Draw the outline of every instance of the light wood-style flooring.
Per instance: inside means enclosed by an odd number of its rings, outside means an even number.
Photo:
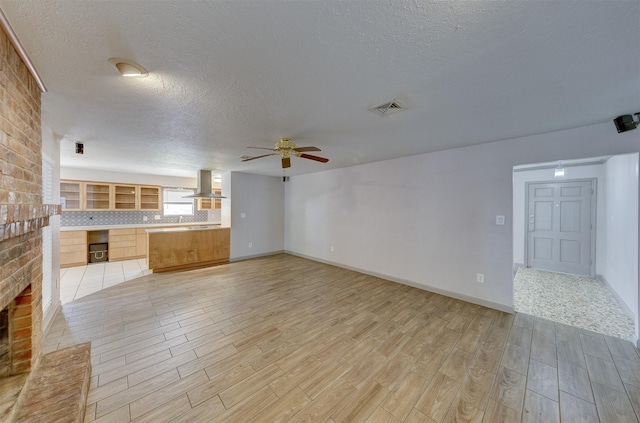
[[[85,422],[423,422],[637,422],[640,411],[640,354],[629,342],[522,314],[512,315],[366,275],[284,254],[187,272],[149,275],[105,289],[65,305],[45,339],[45,352],[86,341],[92,341],[92,381]]]

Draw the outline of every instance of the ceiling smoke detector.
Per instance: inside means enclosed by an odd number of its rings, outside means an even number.
[[[405,109],[397,100],[393,99],[367,109],[377,114],[382,117],[395,112],[400,111]]]

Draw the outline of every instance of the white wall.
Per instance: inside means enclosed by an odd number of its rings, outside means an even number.
[[[635,316],[636,326],[636,338],[640,338],[638,267],[638,154],[630,154],[611,158],[605,163],[606,175],[607,208],[606,213],[606,249],[604,253],[606,256],[605,267],[602,271],[602,275]]]
[[[49,217],[49,225],[51,226],[52,238],[52,267],[51,271],[52,279],[52,304],[43,317],[43,332],[47,330],[60,306],[60,215]],[[60,199],[59,192],[60,166],[59,139],[44,122],[41,122],[42,138],[42,145],[41,149],[44,157],[53,163],[53,200],[54,204],[59,204]]]
[[[228,203],[223,200],[222,225],[231,225],[231,249],[230,260],[236,260],[284,251],[284,185],[282,178],[249,174],[230,171],[229,186],[224,183],[225,177],[223,175],[223,195],[229,196]],[[229,205],[228,214],[225,209],[225,205]]]
[[[554,178],[554,169],[543,169],[524,171],[514,171],[513,178],[513,260],[515,265],[523,265],[525,261],[525,233],[526,209],[525,205],[526,197],[526,183],[543,181],[560,182],[564,180],[587,179],[597,179],[596,192],[596,248],[595,270],[597,274],[601,274],[600,266],[602,259],[599,255],[603,248],[605,228],[605,176],[604,165],[577,166],[565,167],[565,177],[561,179]]]
[[[513,310],[512,271],[513,256],[512,241],[512,169],[514,165],[633,152],[640,150],[637,131],[618,134],[611,122],[581,128],[503,141],[292,177],[285,187],[285,251],[355,269],[506,310]],[[495,215],[506,215],[506,225],[495,226]],[[476,283],[476,273],[484,273],[485,284]]]
[[[144,174],[106,171],[88,169],[61,167],[60,174],[61,179],[82,180],[100,182],[104,182],[125,183],[143,185],[157,185],[171,187],[195,188],[197,185],[197,176],[194,172],[194,177],[190,178]]]

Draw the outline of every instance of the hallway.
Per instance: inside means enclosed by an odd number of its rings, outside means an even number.
[[[617,337],[634,342],[634,327],[633,320],[628,315],[623,306],[602,281],[588,277],[543,271],[530,268],[520,268],[514,279],[514,308],[516,312],[528,314],[599,333]]]

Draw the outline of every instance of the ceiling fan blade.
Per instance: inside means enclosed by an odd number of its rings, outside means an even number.
[[[259,147],[258,147],[249,146],[245,148],[261,149],[272,150],[272,151],[275,149],[271,148]]]
[[[242,160],[242,162],[244,162],[257,159],[260,158],[275,155],[277,155],[277,153],[270,153],[272,154],[268,154],[254,157],[247,158]]]
[[[282,169],[291,167],[291,162],[290,157],[283,157],[282,160]]]
[[[298,152],[315,151],[322,151],[318,148],[313,146],[310,146],[306,147],[299,147],[292,149]]]
[[[300,157],[313,160],[324,163],[326,163],[330,160],[329,159],[313,155],[305,154],[304,153],[300,155]]]

